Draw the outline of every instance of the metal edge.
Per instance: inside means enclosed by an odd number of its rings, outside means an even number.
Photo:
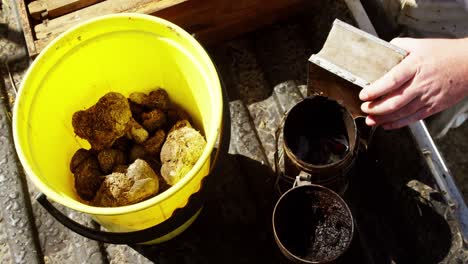
[[[363,88],[370,84],[369,82],[355,75],[347,70],[340,67],[322,58],[317,54],[313,54],[309,59],[309,61],[326,70],[331,72],[348,81]]]
[[[468,245],[468,209],[460,192],[453,179],[453,177],[450,171],[446,165],[442,156],[434,142],[423,120],[417,122],[410,125],[409,126],[411,133],[435,180],[440,191],[444,197],[449,207],[453,212],[457,220],[465,247]]]
[[[403,56],[407,56],[408,52],[401,48],[397,46],[383,40],[379,38],[360,29],[354,27],[338,19],[334,19],[336,20],[333,23],[334,25],[339,26],[348,30],[354,33],[365,37],[370,39],[384,47],[392,50],[402,55]]]

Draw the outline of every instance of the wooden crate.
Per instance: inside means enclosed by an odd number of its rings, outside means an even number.
[[[194,35],[200,41],[205,44],[212,44],[271,23],[277,20],[312,6],[315,1],[299,0],[239,0],[235,1],[225,0],[16,0],[18,7],[28,50],[31,57],[35,56],[54,38],[69,28],[79,23],[98,16],[113,13],[132,12],[150,14],[172,21]]]

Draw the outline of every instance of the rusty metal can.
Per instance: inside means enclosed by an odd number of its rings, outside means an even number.
[[[278,201],[275,206],[272,217],[272,224],[275,241],[283,255],[289,260],[298,263],[312,263],[316,264],[335,263],[339,263],[343,258],[352,243],[354,232],[354,223],[351,211],[345,202],[338,194],[323,186],[310,184],[310,175],[302,172],[297,177],[293,188],[283,194]]]
[[[284,171],[287,176],[294,177],[303,171],[311,175],[311,183],[325,186],[341,194],[346,190],[351,169],[353,168],[357,156],[358,148],[358,133],[355,121],[349,111],[335,101],[326,97],[318,96],[314,96],[305,99],[294,106],[288,113],[284,121],[283,132]]]

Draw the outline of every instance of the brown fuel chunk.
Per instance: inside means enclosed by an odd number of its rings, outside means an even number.
[[[167,117],[170,128],[171,127],[178,121],[181,120],[190,120],[190,116],[183,110],[179,108],[173,108],[167,110]]]
[[[164,142],[166,134],[165,134],[164,130],[160,129],[157,131],[156,131],[155,135],[147,140],[143,145],[145,150],[148,154],[155,155],[159,154],[162,146]]]
[[[151,109],[155,109],[155,108],[159,109],[164,110],[168,109],[170,103],[168,93],[163,89],[159,88],[149,93],[147,101],[145,105],[146,106]]]
[[[161,150],[160,156],[162,164],[161,170],[161,174],[169,185],[173,185],[189,172],[202,154],[206,144],[204,137],[197,131],[190,127],[184,126],[177,129],[170,129],[172,130],[168,135]]]
[[[147,140],[149,135],[149,134],[137,121],[132,118],[129,122],[128,125],[129,129],[127,133],[128,137],[132,139],[137,143],[140,144]]]
[[[127,194],[127,198],[129,203],[135,203],[146,199],[152,196],[156,195],[159,190],[159,178],[155,172],[145,160],[138,159],[128,167],[126,175],[134,181],[133,185],[130,189]]]
[[[138,105],[142,106],[146,104],[147,104],[148,99],[148,95],[144,93],[140,92],[134,92],[129,95],[129,101],[130,101]]]
[[[93,155],[93,154],[90,150],[86,150],[86,149],[81,148],[77,150],[73,156],[70,163],[70,171],[73,173],[75,173],[76,169],[78,168],[80,164]]]
[[[108,174],[112,172],[114,168],[118,165],[123,165],[125,164],[127,159],[125,153],[120,150],[114,149],[105,149],[101,151],[100,151],[97,157],[99,162],[100,167],[104,174]]]
[[[146,162],[138,158],[135,162],[130,165],[125,173],[120,173],[116,172],[106,176],[98,191],[93,203],[96,206],[111,207],[129,205],[142,201],[158,193],[159,187],[159,181],[156,174]]]
[[[74,176],[75,188],[79,196],[83,199],[88,201],[93,199],[103,180],[102,176],[101,178],[102,173],[100,169],[99,163],[96,157],[90,156],[77,167]]]
[[[134,103],[143,106],[148,109],[159,109],[164,110],[168,109],[170,103],[168,93],[163,89],[158,88],[157,90],[151,91],[148,95],[144,93],[140,92],[135,92],[130,94],[129,96],[129,100]]]
[[[134,183],[123,173],[112,173],[112,174],[105,176],[103,181],[92,203],[94,206],[107,207],[114,207],[119,206],[126,201],[125,194],[131,187]]]
[[[137,159],[143,159],[147,154],[145,149],[142,145],[136,144],[135,144],[130,151],[129,158],[130,162],[134,162]]]
[[[113,149],[117,149],[126,153],[128,153],[132,147],[133,146],[133,142],[128,137],[124,136],[117,139],[112,146]]]
[[[124,135],[127,130],[127,125],[131,118],[131,113],[129,104],[127,100],[122,94],[111,92],[100,98],[96,104],[86,110],[75,112],[72,118],[72,124],[76,135],[87,140],[91,144],[92,148],[99,151],[105,148],[111,147],[115,140]]]
[[[189,121],[185,119],[184,120],[180,120],[175,123],[169,131],[168,133],[170,133],[175,130],[179,129],[183,127],[187,127],[192,128],[192,127]]]
[[[124,173],[124,175],[127,171],[128,167],[127,165],[119,165],[115,166],[112,172]]]
[[[129,103],[130,109],[132,113],[132,116],[138,120],[141,115],[145,110],[143,106],[134,102],[129,99]]]
[[[149,112],[145,113],[141,115],[143,127],[149,131],[149,132],[153,132],[157,130],[159,128],[163,127],[166,123],[167,122],[165,113],[161,110],[157,109],[155,109]]]

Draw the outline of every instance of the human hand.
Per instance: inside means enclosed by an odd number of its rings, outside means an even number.
[[[360,99],[365,101],[361,106],[362,111],[368,114],[366,124],[370,126],[381,125],[386,129],[394,129],[402,127],[441,111],[455,104],[468,95],[468,39],[426,39],[396,38],[390,42],[409,52],[408,56],[382,77],[361,91],[359,95]]]

